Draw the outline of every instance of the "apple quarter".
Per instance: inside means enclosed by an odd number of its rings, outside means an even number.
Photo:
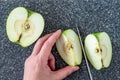
[[[112,46],[110,38],[106,32],[98,32],[100,33],[96,33],[87,35],[86,39],[85,37],[85,43],[84,41],[85,45],[85,49],[87,57],[90,62],[95,68],[95,69],[100,70],[101,68],[105,68],[109,67],[112,57]]]
[[[59,53],[59,54],[64,61],[69,65],[73,66],[80,65],[82,60],[82,54],[80,42],[78,36],[72,29],[68,29],[68,30],[63,31],[59,39],[57,40],[56,45],[57,49]]]

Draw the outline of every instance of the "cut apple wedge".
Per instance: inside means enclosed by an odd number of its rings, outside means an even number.
[[[100,33],[90,34],[85,38],[85,48],[87,56],[92,65],[98,70],[100,70],[102,68],[106,67],[107,68],[110,64],[112,57],[112,48],[111,41],[107,33],[105,32],[98,32]]]
[[[57,40],[56,45],[58,51],[63,60],[69,65],[74,66],[81,64],[82,58],[82,54],[80,42],[78,36],[73,30],[69,29],[64,31],[63,31],[59,39]]]
[[[6,25],[6,29],[9,40],[15,43],[19,44],[24,47],[26,47],[30,45],[36,41],[42,33],[44,28],[44,20],[41,14],[34,12],[23,7],[18,7],[14,9],[13,9],[9,15],[7,21]]]

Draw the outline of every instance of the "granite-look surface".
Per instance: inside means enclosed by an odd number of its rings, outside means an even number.
[[[8,15],[12,9],[19,6],[23,6],[32,10],[40,13],[44,16],[45,20],[45,29],[42,35],[42,36],[46,34],[57,30],[58,29],[62,29],[62,30],[66,29],[71,28],[75,30],[75,27],[78,26],[83,39],[84,41],[85,36],[90,33],[96,33],[94,32],[104,31],[108,33],[109,34],[112,41],[113,49],[113,56],[111,64],[109,68],[100,70],[101,71],[96,71],[90,64],[90,67],[94,80],[120,80],[120,0],[0,0],[0,80],[22,80],[23,76],[24,64],[25,59],[30,55],[34,44],[27,48],[22,48],[21,46],[14,44],[9,41],[7,36],[6,33],[6,20]],[[72,74],[63,80],[90,80],[89,77],[86,66],[84,58],[83,59],[82,63],[80,66],[80,70]],[[60,57],[57,52],[56,48],[54,47],[52,52],[55,56],[56,60],[56,69],[60,69],[66,65]]]

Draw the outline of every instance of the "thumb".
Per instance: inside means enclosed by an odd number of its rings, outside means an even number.
[[[63,79],[72,73],[79,69],[79,67],[78,66],[72,67],[74,66],[68,66],[66,67],[61,69],[57,71],[55,71],[55,76],[57,79],[55,80],[62,80]]]

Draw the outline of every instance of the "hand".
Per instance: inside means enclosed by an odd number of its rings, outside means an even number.
[[[55,70],[55,61],[54,57],[51,52],[51,50],[54,44],[61,34],[61,30],[59,30],[55,32],[44,36],[45,37],[40,38],[35,45],[35,46],[31,55],[27,58],[25,62],[24,75],[24,80],[61,80],[68,76],[69,75],[73,72],[79,69],[79,68],[77,65],[76,67],[68,66],[57,71],[53,71]]]

